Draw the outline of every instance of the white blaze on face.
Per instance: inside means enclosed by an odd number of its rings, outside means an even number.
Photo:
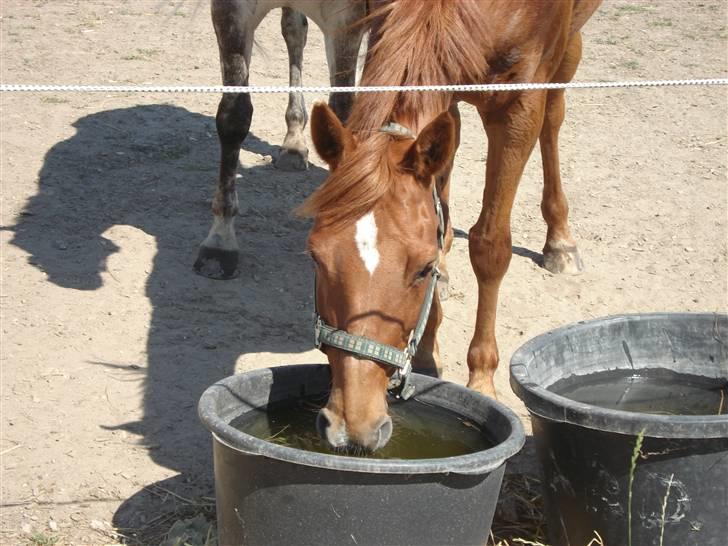
[[[371,275],[376,268],[379,262],[379,253],[377,249],[377,228],[373,212],[370,212],[358,220],[356,224],[356,228],[355,241],[364,265]]]

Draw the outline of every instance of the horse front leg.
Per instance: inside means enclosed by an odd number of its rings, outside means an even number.
[[[540,91],[522,93],[506,109],[486,116],[481,111],[488,138],[488,157],[486,171],[486,179],[481,212],[478,219],[469,232],[469,254],[478,284],[478,302],[475,328],[468,352],[467,359],[469,370],[469,387],[487,395],[496,396],[493,379],[499,360],[498,350],[495,336],[495,323],[499,287],[509,265],[512,253],[510,223],[511,211],[519,181],[528,158],[534,146],[543,122],[545,93]]]
[[[442,321],[442,308],[437,294],[435,294],[426,327],[417,349],[413,362],[413,370],[419,373],[435,377],[442,377],[442,368],[437,339],[437,331]]]
[[[290,93],[285,118],[287,126],[287,132],[280,152],[275,162],[275,167],[286,171],[300,171],[308,168],[308,150],[305,139],[304,130],[308,120],[303,93]],[[307,39],[308,23],[306,17],[301,13],[286,7],[282,8],[281,24],[281,31],[287,47],[289,62],[289,86],[303,86],[302,74],[303,52]]]
[[[441,254],[438,267],[441,273],[438,283],[438,293],[441,301],[447,300],[449,296],[449,275],[446,258],[451,248],[454,237],[454,231],[450,215],[449,200],[451,176],[455,157],[460,141],[460,135],[461,119],[457,103],[454,103],[450,106],[449,111],[455,122],[455,133],[456,137],[453,157],[449,164],[437,178],[437,189],[441,202],[445,224],[444,243],[444,247]]]
[[[208,235],[200,246],[194,268],[197,273],[215,279],[229,279],[239,275],[239,249],[235,233],[234,220],[239,208],[236,187],[236,178],[240,148],[249,131],[253,112],[253,107],[249,94],[245,93],[224,94],[217,108],[216,125],[221,149],[218,186],[212,202],[213,222]],[[254,30],[257,23],[253,18],[250,4],[231,3],[224,0],[213,0],[212,5],[212,18],[217,37],[221,63],[223,84],[227,86],[248,86],[249,69]]]
[[[569,206],[561,184],[558,145],[558,136],[565,114],[565,91],[561,89],[548,91],[544,123],[540,137],[540,143],[544,175],[544,183],[541,207],[543,217],[547,225],[547,235],[543,253],[543,265],[549,272],[556,273],[579,274],[583,269],[583,264],[568,224]],[[561,64],[552,80],[554,82],[568,82],[573,78],[581,57],[581,36],[578,32],[571,38]]]

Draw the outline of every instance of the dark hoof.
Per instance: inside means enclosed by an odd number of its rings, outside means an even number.
[[[209,278],[217,280],[226,280],[238,277],[240,273],[238,268],[239,258],[239,254],[237,250],[225,250],[200,246],[197,259],[194,264],[194,269],[197,274]]]
[[[302,150],[298,150],[281,148],[279,154],[274,163],[274,166],[278,169],[286,171],[302,171],[308,169],[308,152],[306,149]]]
[[[584,269],[584,265],[576,246],[556,243],[556,244],[547,243],[543,251],[543,266],[550,272],[554,274],[569,274],[573,275],[581,273]]]

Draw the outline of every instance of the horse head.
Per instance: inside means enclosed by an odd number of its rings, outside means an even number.
[[[386,132],[364,135],[351,133],[327,106],[320,104],[313,109],[311,123],[312,139],[318,153],[330,166],[330,176],[301,208],[315,219],[308,241],[308,249],[316,268],[316,311],[325,324],[354,338],[371,340],[383,346],[405,351],[418,321],[426,294],[440,257],[438,212],[433,200],[440,206],[435,190],[435,176],[451,161],[455,146],[455,124],[449,113],[440,114],[416,136]],[[370,358],[349,350],[325,344],[321,347],[328,359],[332,375],[331,394],[317,421],[319,433],[334,448],[357,447],[372,451],[385,445],[392,435],[392,421],[388,415],[387,390],[394,368],[375,358]]]

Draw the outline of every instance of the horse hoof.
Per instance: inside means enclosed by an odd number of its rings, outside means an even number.
[[[239,261],[239,254],[237,250],[226,250],[204,246],[200,246],[197,259],[194,264],[194,269],[197,274],[211,279],[220,280],[226,280],[238,277],[240,273],[238,265]]]
[[[278,156],[275,161],[274,166],[278,169],[285,171],[302,171],[308,169],[308,150],[305,149],[301,150],[289,149],[281,148]]]
[[[567,274],[574,275],[579,274],[584,270],[584,265],[576,246],[564,243],[547,243],[543,250],[543,264],[545,269],[554,274]]]

